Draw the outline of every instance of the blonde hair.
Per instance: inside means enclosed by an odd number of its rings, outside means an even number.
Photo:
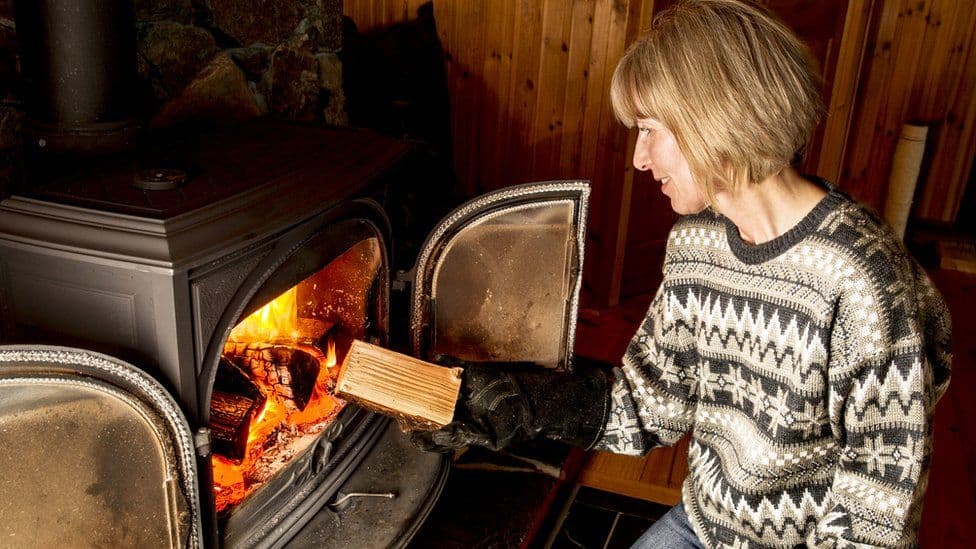
[[[733,0],[685,0],[655,16],[651,30],[628,49],[614,71],[610,93],[615,116],[630,128],[640,119],[654,118],[672,131],[696,181],[712,204],[717,190],[758,182],[788,166],[808,142],[823,112],[819,71],[807,47],[789,29],[766,9]]]

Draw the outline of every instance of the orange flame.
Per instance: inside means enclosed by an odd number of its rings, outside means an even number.
[[[229,339],[233,341],[274,341],[281,338],[294,340],[299,337],[297,308],[297,285],[283,293],[250,315],[238,324],[232,331]]]
[[[324,363],[327,368],[332,368],[337,365],[337,359],[336,346],[333,340],[329,339],[327,346],[326,355],[327,358],[325,363]]]

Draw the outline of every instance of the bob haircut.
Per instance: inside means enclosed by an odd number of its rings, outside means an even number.
[[[817,66],[808,48],[768,10],[733,0],[685,0],[655,16],[651,29],[628,49],[614,71],[610,92],[615,116],[629,128],[642,119],[654,118],[671,131],[710,204],[714,204],[715,192],[725,189],[734,190],[741,185],[759,182],[787,167],[805,147],[822,115],[821,80]]]

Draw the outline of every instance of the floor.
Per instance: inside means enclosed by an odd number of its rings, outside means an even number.
[[[573,495],[572,502],[562,524],[558,524],[555,530],[542,546],[558,549],[601,548],[608,549],[629,548],[648,527],[671,508],[666,505],[657,504],[586,487],[581,487]]]
[[[934,448],[920,534],[921,546],[946,548],[965,547],[976,547],[976,490],[976,421],[976,401],[971,394],[976,384],[976,275],[946,270],[932,271],[933,280],[943,294],[951,311],[953,324],[953,371],[949,389],[938,405],[934,421]]]

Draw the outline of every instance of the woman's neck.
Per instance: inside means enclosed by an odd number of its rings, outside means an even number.
[[[824,188],[801,176],[793,168],[787,168],[758,183],[748,184],[732,192],[723,191],[716,194],[716,209],[735,224],[743,241],[752,244],[761,244],[772,240],[786,233],[801,221],[827,193]]]

